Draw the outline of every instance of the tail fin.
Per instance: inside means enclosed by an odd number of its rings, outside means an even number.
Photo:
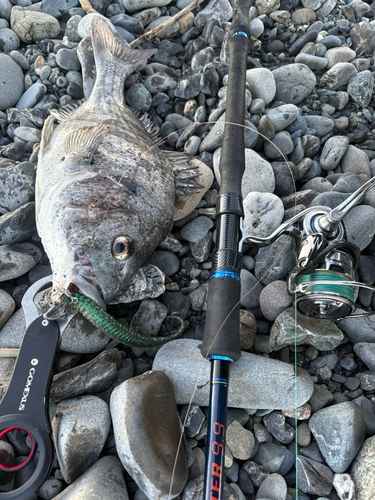
[[[125,79],[143,62],[148,58],[155,53],[157,49],[139,50],[132,49],[123,42],[111,30],[105,21],[99,16],[95,16],[92,23],[92,39],[97,75],[93,94],[97,87],[101,87],[101,91],[108,95],[109,92],[116,100],[123,101],[123,88]]]

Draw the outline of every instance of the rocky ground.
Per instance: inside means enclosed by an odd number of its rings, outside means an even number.
[[[173,231],[147,262],[159,267],[166,277],[151,299],[109,306],[109,312],[145,335],[166,334],[166,314],[177,311],[189,324],[182,338],[159,349],[128,348],[112,341],[78,314],[63,334],[49,406],[56,452],[51,473],[38,494],[40,499],[167,499],[181,420],[185,423],[183,446],[178,456],[171,496],[185,500],[198,500],[201,495],[207,425],[209,363],[199,355],[206,313],[206,298],[213,249],[215,206],[220,181],[218,169],[225,117],[228,64],[225,37],[233,12],[228,0],[207,1],[142,47],[158,47],[158,52],[126,81],[126,104],[141,112],[146,112],[160,128],[165,145],[198,158],[215,172],[215,179],[199,203],[185,218],[175,221]],[[295,264],[293,239],[284,235],[269,247],[247,249],[242,268],[241,339],[243,354],[231,371],[225,469],[225,498],[235,500],[369,500],[375,498],[375,319],[348,319],[338,322],[299,318],[295,329],[293,301],[286,291],[286,277]],[[250,12],[253,48],[248,58],[246,102],[246,170],[242,184],[246,211],[245,229],[258,236],[266,236],[293,214],[313,205],[336,206],[375,174],[374,99],[375,4],[358,0],[257,0]],[[41,130],[50,110],[84,98],[84,87],[76,46],[85,35],[89,19],[76,0],[0,1],[0,349],[18,349],[26,326],[20,300],[30,285],[52,271],[35,229],[34,184]],[[128,42],[182,10],[190,1],[150,0],[93,0],[93,7],[105,15]],[[359,280],[369,285],[375,283],[375,189],[344,218],[348,240],[360,246]],[[13,465],[29,453],[29,440],[18,430],[0,442],[2,462]],[[0,472],[0,491],[9,491],[23,484],[35,468],[35,462],[15,474]],[[0,357],[2,387],[7,388],[16,358]],[[375,308],[372,291],[359,290],[358,308]],[[300,368],[296,396],[293,379],[295,357]],[[295,396],[297,400],[298,433],[295,427]],[[287,157],[289,165],[273,144]],[[195,386],[192,406],[188,406]]]

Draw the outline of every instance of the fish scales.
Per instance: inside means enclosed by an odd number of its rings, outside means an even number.
[[[67,288],[73,283],[86,295],[98,299],[96,289],[108,303],[120,293],[145,260],[170,231],[173,221],[175,194],[175,180],[172,165],[164,153],[156,146],[154,141],[141,122],[124,103],[123,92],[125,78],[140,64],[152,54],[154,50],[138,51],[121,45],[104,22],[99,18],[93,22],[93,45],[97,75],[95,84],[88,100],[64,119],[54,130],[50,127],[42,141],[43,149],[37,168],[36,195],[37,228],[45,249],[50,259],[54,277],[54,289]]]

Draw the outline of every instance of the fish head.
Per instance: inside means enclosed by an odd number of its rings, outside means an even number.
[[[170,228],[170,223],[164,219],[161,227],[149,214],[125,211],[117,209],[98,213],[95,209],[91,214],[89,210],[82,214],[77,210],[72,221],[72,212],[69,217],[69,230],[62,232],[64,241],[60,242],[60,251],[53,254],[59,257],[53,264],[61,275],[55,279],[57,289],[59,285],[68,290],[75,286],[85,295],[100,303],[100,298],[108,304],[125,289],[133,276],[168,232]]]

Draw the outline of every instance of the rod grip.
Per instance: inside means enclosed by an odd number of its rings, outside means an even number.
[[[229,357],[234,360],[238,360],[241,356],[239,328],[240,330],[240,294],[241,288],[240,281],[229,277],[213,278],[209,283],[206,323],[204,337],[201,349],[202,356],[209,357],[213,355]]]

